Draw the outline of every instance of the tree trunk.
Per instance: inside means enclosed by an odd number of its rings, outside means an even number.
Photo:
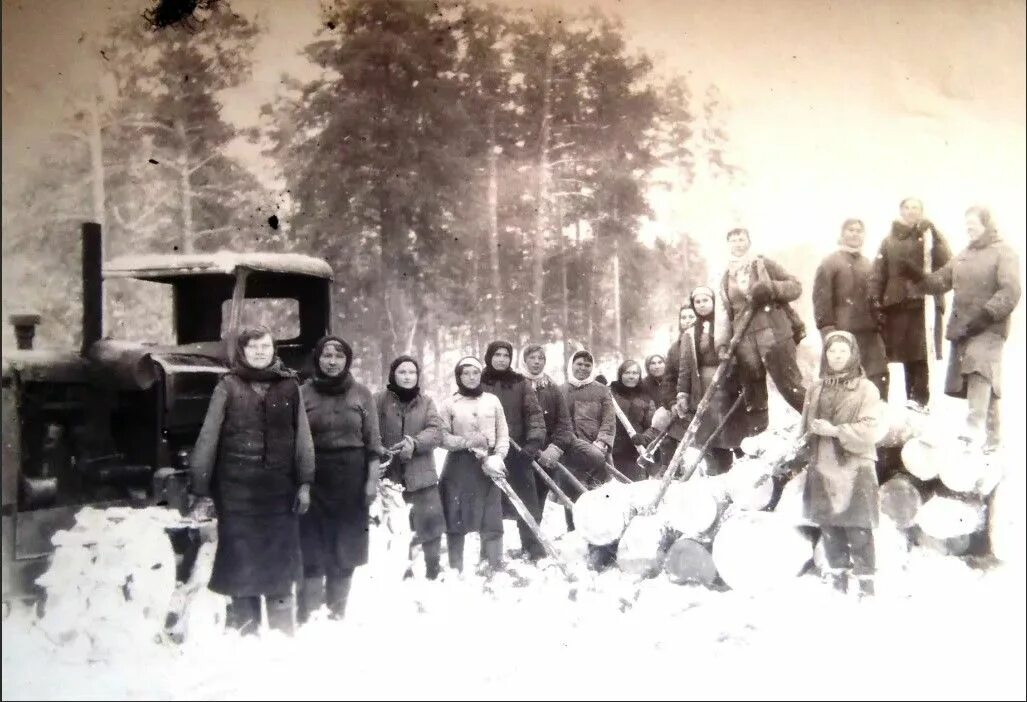
[[[542,89],[543,96],[539,145],[538,178],[538,188],[536,206],[536,219],[532,255],[531,311],[530,322],[531,338],[536,339],[541,338],[542,328],[542,306],[544,290],[543,266],[545,251],[545,242],[549,227],[549,202],[552,176],[550,164],[550,147],[553,58],[551,46],[547,45]]]
[[[671,581],[678,584],[698,584],[708,587],[713,585],[717,577],[717,570],[711,554],[706,547],[694,540],[686,538],[680,538],[672,545],[665,559],[665,569]]]
[[[189,151],[185,123],[181,120],[176,120],[175,127],[181,150],[178,158],[181,215],[182,221],[182,247],[183,253],[190,254],[195,252],[194,227],[192,205],[192,195],[189,168]]]
[[[111,232],[106,225],[106,192],[104,154],[99,104],[100,97],[97,96],[89,100],[87,111],[89,116],[89,132],[88,137],[91,173],[91,197],[93,205],[93,216],[101,228],[101,261],[105,264],[109,257]],[[101,286],[101,334],[106,336],[106,326],[110,316],[107,309],[108,297],[107,286]]]
[[[570,332],[568,277],[568,250],[563,232],[563,208],[558,204],[557,221],[557,234],[561,271],[561,334],[564,354],[563,365],[564,369],[569,362],[568,339]]]
[[[499,184],[498,179],[498,157],[495,133],[495,108],[489,110],[488,121],[488,190],[487,194],[488,208],[488,242],[492,295],[492,304],[491,335],[493,339],[499,338],[500,334],[503,294],[500,273],[498,216]]]
[[[624,348],[622,332],[622,320],[620,278],[619,247],[619,240],[615,236],[613,244],[613,301],[615,324],[614,322],[615,342],[615,347],[619,356],[624,357]]]

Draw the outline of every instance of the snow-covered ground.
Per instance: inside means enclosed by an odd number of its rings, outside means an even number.
[[[908,696],[993,699],[1024,698],[1023,573],[1004,565],[982,572],[954,559],[917,551],[905,570],[880,574],[877,598],[861,601],[834,593],[813,576],[805,576],[776,591],[752,595],[673,585],[663,576],[643,582],[615,570],[596,576],[579,571],[582,580],[570,586],[552,566],[541,570],[513,561],[529,584],[520,586],[504,574],[488,585],[479,576],[446,574],[443,581],[403,580],[395,568],[370,565],[357,572],[346,621],[313,620],[292,639],[270,632],[250,639],[226,633],[213,621],[182,646],[138,640],[90,663],[78,647],[54,644],[30,612],[16,610],[3,625],[3,698],[8,699],[152,699],[526,698],[703,698],[708,696],[816,699]],[[544,529],[555,536],[564,530],[561,509],[549,502]],[[519,546],[513,522],[507,522],[507,548]],[[378,547],[384,547],[385,533],[375,531]],[[564,538],[565,549],[581,548]],[[467,559],[478,550],[469,542]]]

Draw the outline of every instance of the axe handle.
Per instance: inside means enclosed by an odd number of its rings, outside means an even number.
[[[613,462],[612,457],[608,455],[605,464],[607,470],[613,478],[623,483],[630,483],[632,481],[616,468]]]
[[[541,466],[536,460],[530,459],[531,466],[539,475],[562,504],[569,509],[573,508],[573,503],[552,478]],[[513,448],[526,456],[528,456],[519,445],[510,438],[510,443]]]
[[[620,407],[616,399],[617,398],[611,398],[614,411],[617,418],[625,430],[629,438],[633,438],[637,433],[631,424],[629,419]],[[642,447],[633,444],[635,447],[640,456],[643,450]]]

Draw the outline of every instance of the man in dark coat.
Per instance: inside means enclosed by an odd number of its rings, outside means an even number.
[[[570,447],[574,439],[569,411],[564,397],[555,381],[544,371],[547,359],[543,345],[528,344],[522,352],[522,358],[525,376],[535,391],[542,411],[546,430],[546,448],[541,451],[537,460],[552,475],[556,463]],[[543,480],[536,479],[540,504],[544,509],[544,502],[549,488]]]
[[[924,296],[908,273],[908,269],[924,270],[925,252],[925,238],[932,240],[930,273],[941,269],[953,256],[945,239],[933,224],[923,217],[923,205],[917,198],[906,198],[900,205],[901,218],[893,222],[891,233],[884,239],[873,265],[869,283],[871,304],[883,314],[882,334],[889,361],[904,364],[907,399],[926,407],[929,400],[928,340],[926,333],[926,308]],[[941,328],[944,309],[944,295],[936,295],[934,327],[937,333]],[[931,353],[936,352],[936,338],[930,341]]]
[[[869,379],[878,389],[882,398],[887,398],[889,379],[886,354],[879,328],[878,312],[871,306],[868,284],[872,264],[862,253],[866,228],[861,220],[849,219],[844,222],[839,242],[839,249],[825,258],[816,271],[813,288],[814,315],[817,328],[825,339],[833,331],[846,331],[852,333],[857,340],[864,369]]]
[[[544,502],[539,501],[539,494],[531,461],[537,458],[545,445],[546,431],[544,417],[535,392],[526,378],[512,369],[513,346],[507,341],[494,341],[487,347],[481,383],[485,390],[497,396],[504,410],[511,440],[521,447],[520,451],[512,446],[505,459],[510,485],[536,521],[541,521]],[[504,516],[516,519],[524,555],[533,561],[545,557],[544,549],[527,525],[522,522],[508,500],[504,497]]]

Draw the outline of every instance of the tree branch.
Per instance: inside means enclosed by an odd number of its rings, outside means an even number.
[[[192,175],[194,173],[211,161],[217,158],[222,154],[216,151],[198,163],[198,164],[187,169],[188,174]]]

